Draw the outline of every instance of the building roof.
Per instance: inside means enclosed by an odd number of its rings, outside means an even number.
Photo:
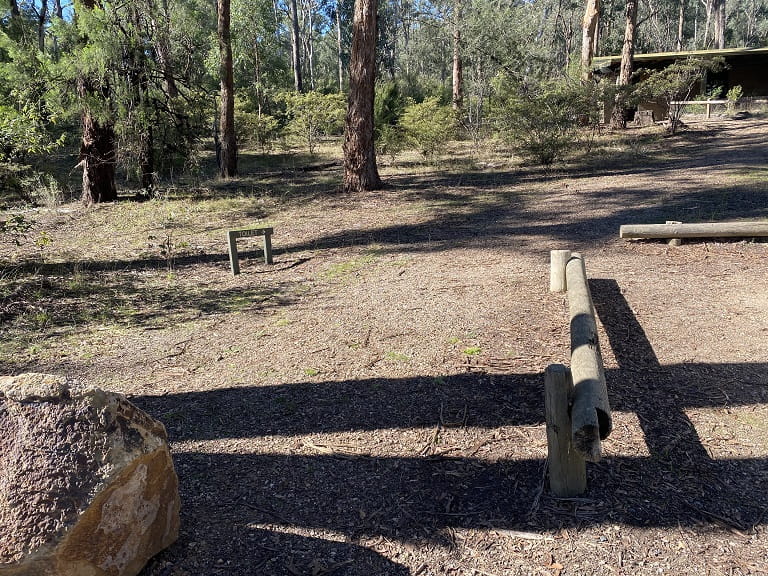
[[[665,52],[642,54],[635,54],[633,58],[635,62],[641,63],[646,62],[683,59],[691,57],[696,58],[711,58],[719,56],[729,58],[756,55],[768,55],[768,47],[762,47],[760,48],[734,48],[710,50],[703,50],[672,52]],[[621,55],[614,56],[609,56],[595,57],[593,60],[593,67],[598,69],[621,63]]]

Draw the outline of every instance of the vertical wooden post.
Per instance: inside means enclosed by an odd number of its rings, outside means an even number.
[[[264,256],[266,264],[271,264],[273,263],[271,243],[271,234],[269,231],[265,231],[264,238]]]
[[[682,242],[682,238],[672,238],[668,240],[668,245],[671,246],[681,246]],[[678,225],[683,223],[679,221],[666,221],[667,226],[668,225]]]
[[[237,236],[235,231],[228,231],[227,236],[228,234],[229,255],[230,259],[231,269],[233,276],[238,275],[240,272],[236,240],[237,242]]]
[[[548,452],[549,481],[552,493],[558,497],[571,497],[583,494],[586,490],[586,461],[572,446],[572,427],[569,407],[573,386],[569,371],[561,363],[547,366],[545,373],[545,412]]]
[[[571,256],[571,250],[552,250],[550,253],[550,292],[565,292],[567,289],[566,274],[566,265]]]
[[[709,119],[710,119],[711,115],[711,104],[708,98],[706,105],[706,118]]]

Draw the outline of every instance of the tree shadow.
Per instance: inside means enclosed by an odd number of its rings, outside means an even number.
[[[588,468],[588,493],[581,499],[556,499],[545,490],[543,457],[530,457],[524,445],[513,450],[524,456],[494,454],[492,458],[478,456],[476,446],[443,454],[419,456],[420,445],[400,446],[409,456],[382,456],[369,451],[315,445],[311,435],[350,431],[374,440],[383,430],[423,430],[416,437],[427,441],[448,411],[465,413],[467,426],[481,431],[486,442],[515,437],[514,426],[536,426],[543,438],[543,377],[539,374],[458,374],[440,378],[371,379],[261,387],[243,387],[206,392],[132,398],[135,403],[166,423],[171,440],[180,447],[174,452],[183,498],[183,539],[168,552],[183,567],[185,543],[204,533],[213,547],[238,559],[238,538],[254,529],[323,530],[364,546],[378,538],[448,549],[455,545],[450,528],[552,531],[560,528],[605,523],[666,527],[708,524],[744,532],[764,523],[766,510],[763,495],[768,487],[766,458],[712,459],[702,447],[684,408],[768,403],[764,376],[768,364],[663,366],[654,371],[652,349],[637,347],[645,338],[637,323],[626,325],[614,286],[599,281],[592,285],[598,308],[623,364],[607,374],[614,412],[636,411],[651,456],[609,456]],[[248,439],[265,438],[282,452],[248,453]],[[358,575],[377,573],[364,563],[340,568],[339,574]],[[231,447],[207,453],[204,442],[216,439]],[[207,531],[211,522],[221,529],[212,537]],[[287,452],[281,438],[296,438]],[[705,371],[718,390],[699,377]],[[255,538],[272,538],[268,531]]]

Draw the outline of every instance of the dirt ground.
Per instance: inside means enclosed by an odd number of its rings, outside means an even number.
[[[142,576],[257,575],[321,576],[768,574],[768,243],[742,240],[685,242],[682,246],[619,240],[620,224],[768,218],[768,119],[693,123],[689,132],[671,138],[631,136],[620,149],[550,171],[503,161],[382,166],[386,190],[352,197],[333,192],[340,171],[276,171],[283,194],[275,194],[267,177],[254,174],[195,199],[165,199],[142,204],[123,202],[87,210],[74,204],[37,212],[28,237],[50,241],[0,245],[3,348],[0,372],[60,372],[124,393],[167,426],[179,478],[183,506],[181,538],[148,565]],[[615,429],[605,442],[602,462],[588,465],[588,492],[581,498],[557,499],[548,490],[542,372],[551,363],[568,363],[567,297],[548,292],[549,251],[562,247],[583,253],[597,312]],[[273,224],[274,266],[261,262],[258,240],[243,241],[242,275],[231,277],[223,229],[256,222]]]

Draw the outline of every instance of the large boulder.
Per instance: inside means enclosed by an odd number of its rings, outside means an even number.
[[[41,374],[24,374],[16,377],[0,377],[0,575],[51,576],[113,576],[136,575],[151,557],[175,541],[179,531],[179,508],[178,481],[170,454],[164,427],[120,395],[85,386],[61,377]]]

